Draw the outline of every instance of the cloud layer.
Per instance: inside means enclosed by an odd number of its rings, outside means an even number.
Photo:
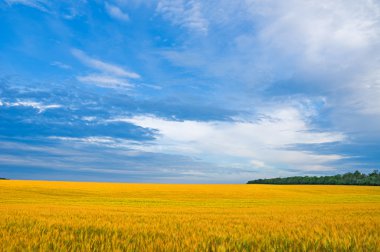
[[[186,121],[171,120],[149,116],[138,116],[130,118],[119,118],[111,120],[131,123],[146,128],[158,130],[156,140],[149,146],[143,146],[143,150],[152,152],[175,153],[202,158],[210,162],[217,162],[224,159],[242,159],[238,165],[264,170],[265,166],[272,169],[277,166],[282,166],[289,169],[305,171],[319,171],[334,169],[328,164],[343,159],[343,156],[334,154],[324,155],[307,151],[298,151],[289,149],[289,147],[301,144],[323,144],[341,142],[346,138],[343,134],[331,132],[316,132],[312,130],[298,110],[291,107],[278,108],[261,115],[263,118],[250,120],[240,118],[233,121],[213,121],[205,122],[184,120]]]

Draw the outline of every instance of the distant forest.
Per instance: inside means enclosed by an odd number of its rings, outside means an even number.
[[[300,176],[281,178],[260,179],[248,181],[247,184],[308,184],[331,185],[367,185],[380,186],[380,173],[376,170],[372,171],[374,172],[368,174],[364,174],[356,170],[354,173],[346,173],[342,175],[340,174],[332,176]]]

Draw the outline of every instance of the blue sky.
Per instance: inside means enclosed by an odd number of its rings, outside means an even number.
[[[0,176],[15,179],[79,180],[178,183],[243,183],[250,179],[281,176],[334,174],[357,170],[368,172],[380,167],[380,2],[376,0],[331,0],[309,1],[297,0],[195,1],[164,0],[154,1],[86,1],[0,0]]]

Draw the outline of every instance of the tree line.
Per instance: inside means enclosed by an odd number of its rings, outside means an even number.
[[[356,171],[352,173],[351,172],[343,174],[340,174],[332,176],[299,176],[280,178],[259,179],[255,180],[248,181],[247,184],[309,184],[332,185],[367,185],[380,186],[380,174],[378,170],[374,170],[372,173],[366,174]]]

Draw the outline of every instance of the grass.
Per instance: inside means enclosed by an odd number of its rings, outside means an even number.
[[[380,251],[380,187],[353,186],[279,185],[183,185],[53,182],[0,180],[0,250],[5,251],[171,251]]]

